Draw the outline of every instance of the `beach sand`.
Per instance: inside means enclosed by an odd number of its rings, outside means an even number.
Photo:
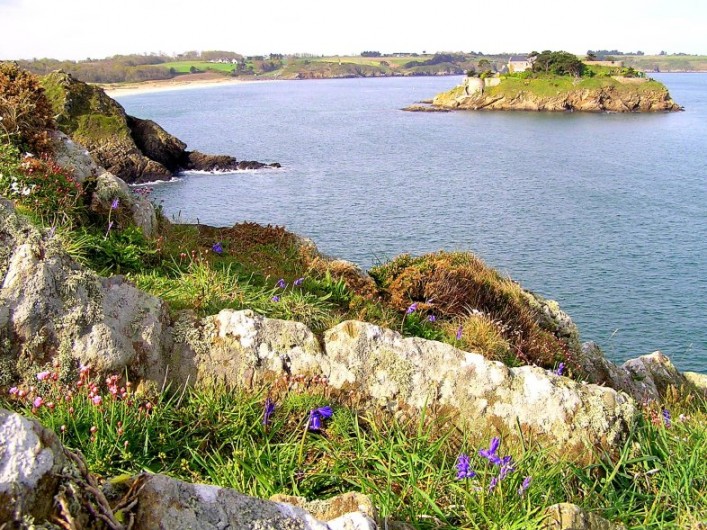
[[[171,79],[161,80],[156,80],[133,83],[100,84],[99,86],[105,90],[106,94],[112,97],[117,97],[152,92],[192,89],[237,84],[257,82],[270,82],[275,80],[270,80],[254,79],[250,80],[238,79],[224,76],[220,74],[207,72],[203,73],[183,75]]]

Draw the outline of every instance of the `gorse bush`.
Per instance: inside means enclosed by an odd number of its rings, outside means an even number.
[[[37,76],[21,69],[14,62],[0,62],[0,142],[11,143],[22,149],[37,154],[49,152],[48,130],[54,126],[52,107],[45,95]]]

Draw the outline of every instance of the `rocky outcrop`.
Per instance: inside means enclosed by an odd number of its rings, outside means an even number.
[[[533,81],[529,81],[527,90],[506,89],[502,80],[498,87],[468,94],[463,86],[435,96],[433,105],[442,108],[465,110],[505,110],[550,111],[619,112],[650,112],[677,111],[683,109],[672,100],[666,88],[654,82],[649,88],[645,87],[621,86],[619,82],[598,88],[575,88],[568,90],[559,90],[553,95],[533,91],[532,86]]]
[[[659,351],[633,359],[627,361],[621,366],[615,364],[605,358],[600,348],[594,342],[589,342],[582,345],[581,354],[577,357],[577,361],[583,372],[584,377],[590,382],[607,386],[620,390],[634,397],[639,402],[659,401],[671,391],[689,390],[707,395],[707,384],[701,382],[704,377],[699,374],[683,374],[671,363],[670,359]]]
[[[68,74],[58,70],[44,77],[42,83],[56,113],[58,128],[76,142],[86,147],[98,165],[129,183],[166,180],[183,170],[202,170],[206,171],[248,169],[266,167],[261,162],[239,161],[229,156],[216,156],[187,151],[186,144],[168,133],[153,121],[140,119],[127,115],[121,105],[107,95],[101,88],[78,81]]]
[[[161,475],[145,476],[139,493],[134,528],[138,530],[161,528],[204,530],[214,530],[224,528],[259,528],[275,530],[374,530],[376,526],[374,521],[361,512],[347,513],[327,522],[319,521],[303,509],[291,505],[258,499],[241,494],[233,490],[207,485],[187,483]]]
[[[53,507],[53,499],[60,481],[59,475],[68,463],[59,440],[53,432],[43,427],[37,422],[0,408],[0,523],[21,522],[25,516],[30,516],[39,521],[48,519]]]
[[[158,380],[165,377],[162,357],[169,348],[167,328],[169,324],[168,308],[161,300],[137,289],[122,277],[103,278],[82,268],[66,254],[57,238],[50,233],[41,233],[17,216],[8,202],[0,206],[0,235],[4,253],[0,257],[0,270],[3,274],[0,295],[0,336],[7,339],[0,354],[1,377],[6,380],[27,375],[15,373],[17,365],[38,367],[54,359],[70,363],[72,358],[106,373],[129,367],[137,377]],[[22,359],[22,364],[10,359]]]

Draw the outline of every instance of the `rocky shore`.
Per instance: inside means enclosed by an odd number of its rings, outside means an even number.
[[[58,71],[43,77],[42,83],[54,109],[59,130],[87,149],[99,165],[129,184],[170,179],[181,171],[191,170],[202,171],[229,171],[270,167],[280,167],[278,163],[268,164],[256,161],[244,161],[228,155],[212,155],[187,150],[187,145],[154,122],[127,115],[121,105],[105,94],[104,89],[75,80],[70,74]]]

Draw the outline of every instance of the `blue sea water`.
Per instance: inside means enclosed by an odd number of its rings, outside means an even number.
[[[595,340],[615,362],[661,349],[683,370],[707,371],[707,74],[659,74],[685,112],[664,114],[608,114],[504,112],[406,113],[398,109],[452,87],[460,78],[399,78],[247,83],[198,89],[123,96],[118,99],[132,115],[155,120],[194,149],[210,153],[231,154],[240,159],[281,162],[283,169],[225,174],[188,174],[178,181],[155,186],[154,199],[162,201],[167,214],[181,220],[223,226],[246,220],[280,225],[313,239],[324,253],[353,261],[365,268],[404,252],[416,254],[438,250],[471,250],[530,289],[558,301],[578,325],[583,340]]]

